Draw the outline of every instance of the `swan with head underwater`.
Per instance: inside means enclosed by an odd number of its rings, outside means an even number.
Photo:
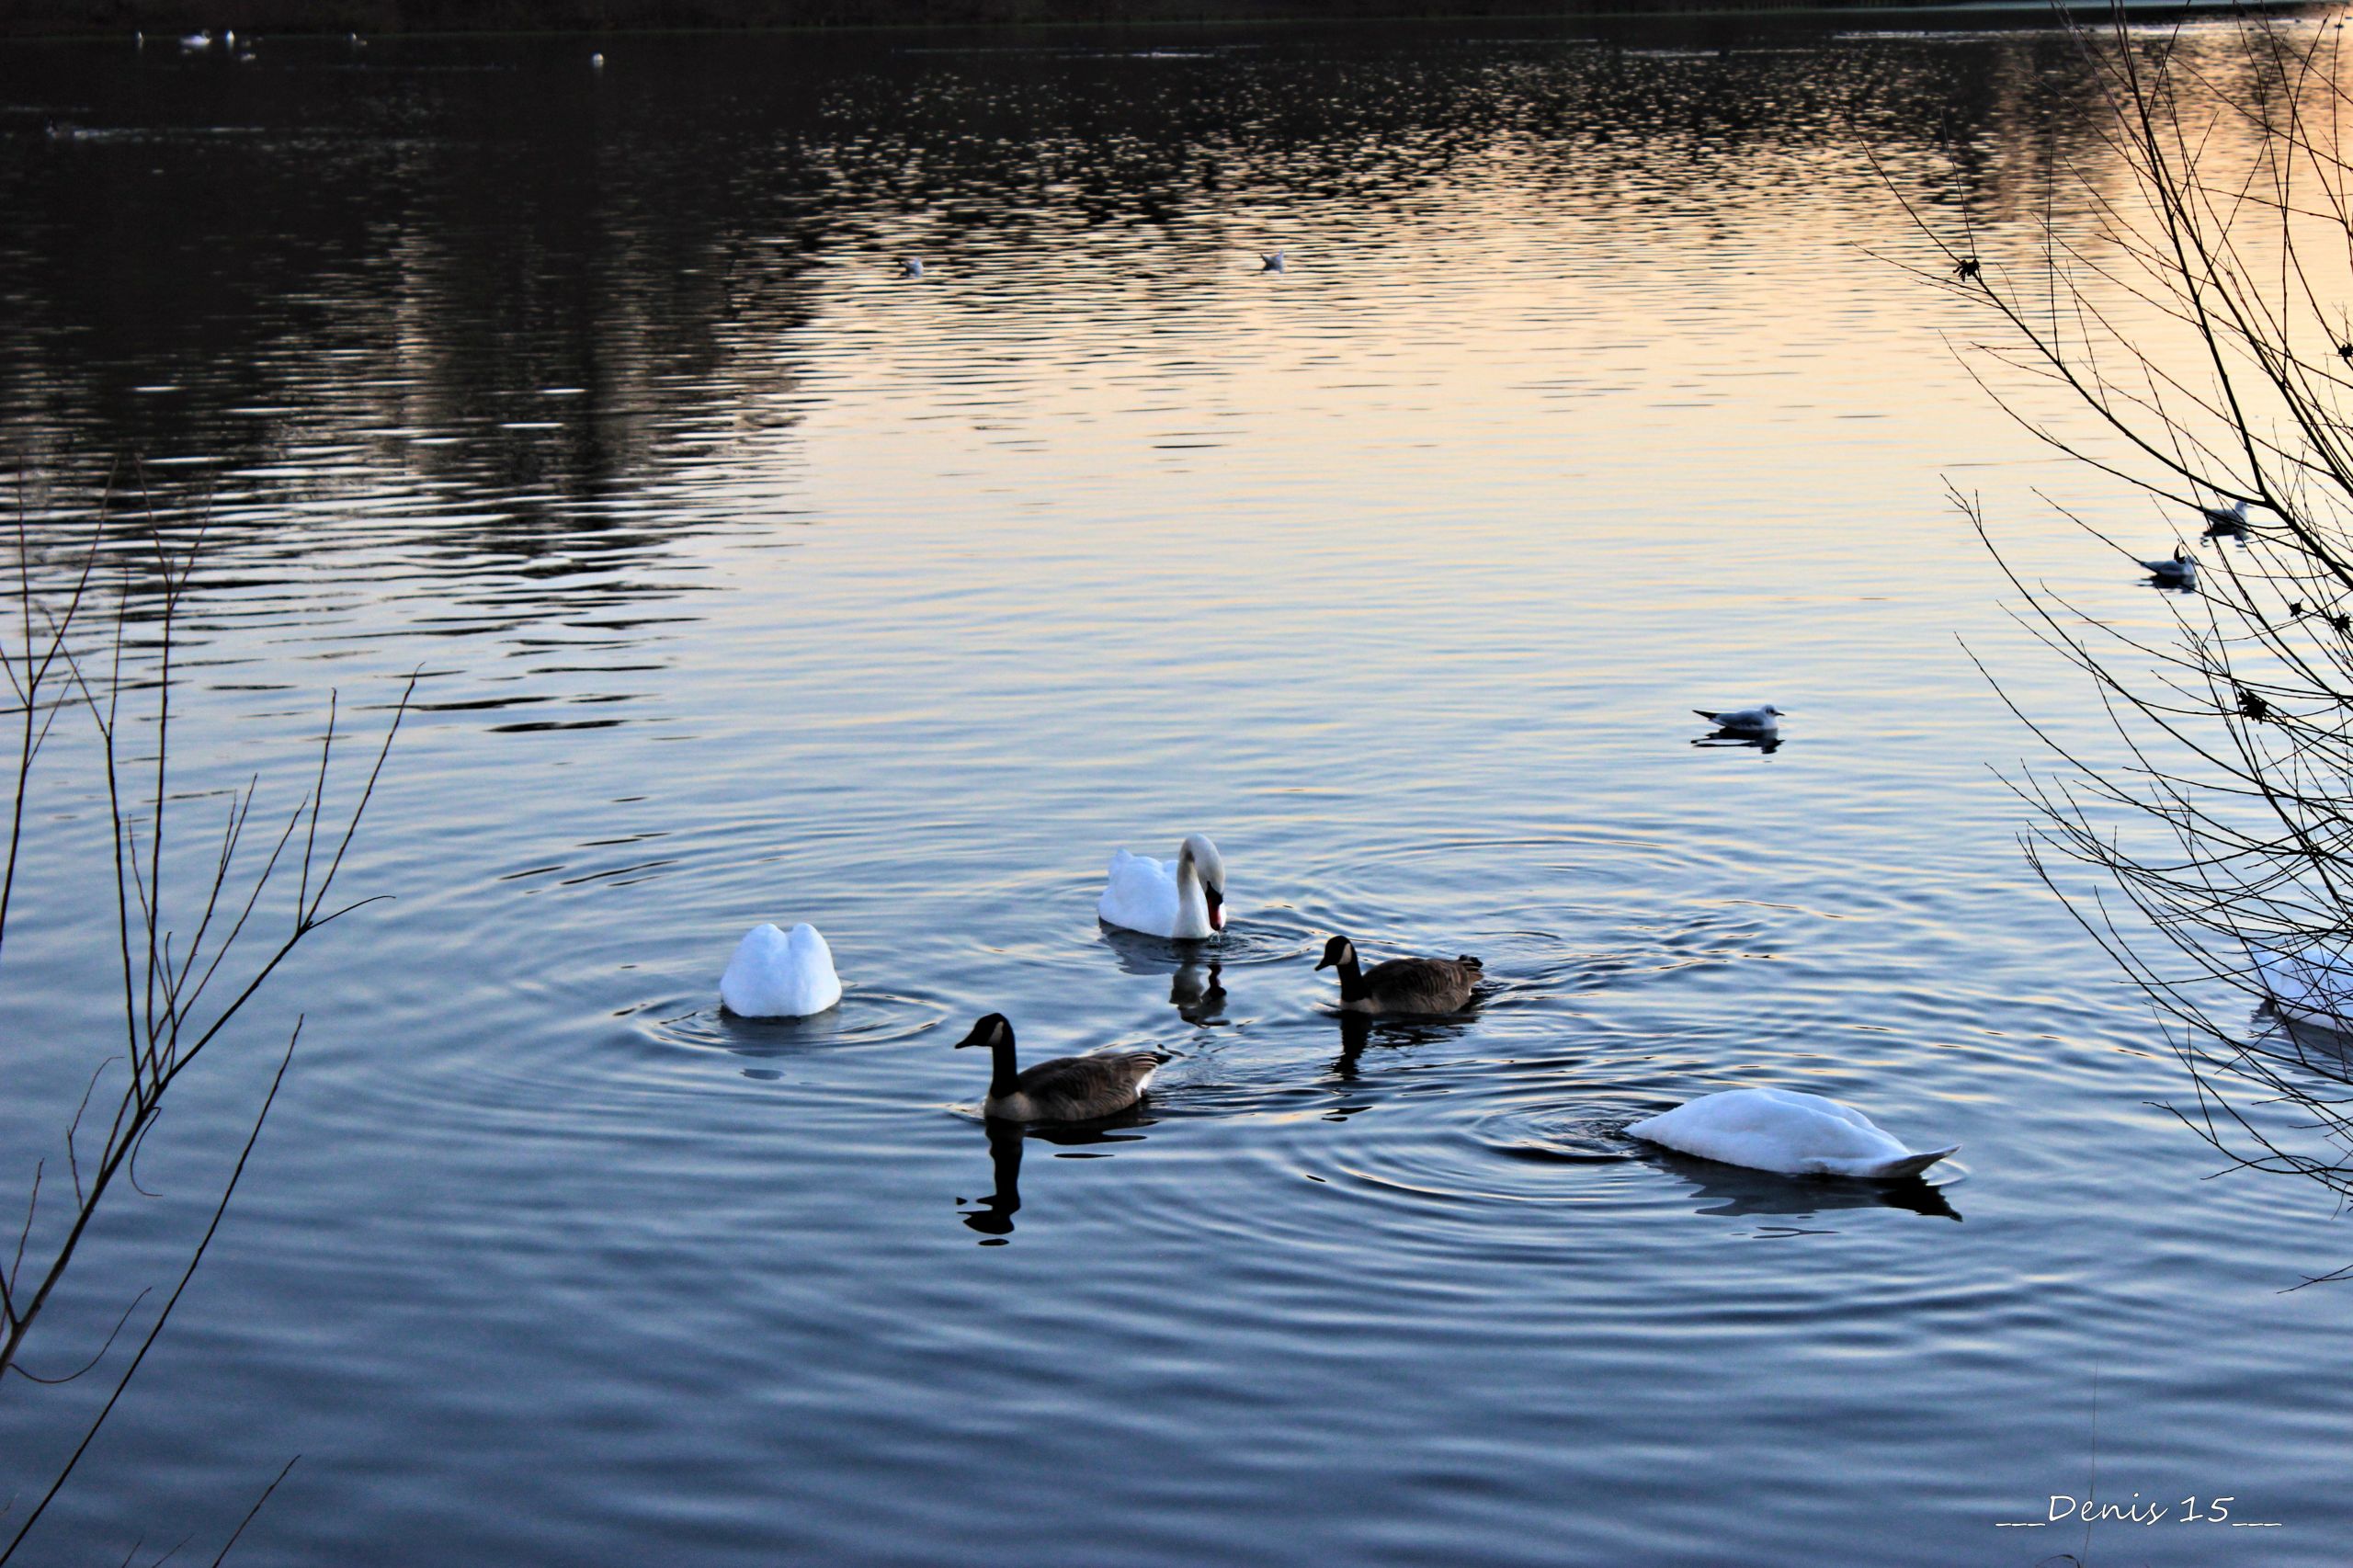
[[[742,939],[721,978],[721,1001],[727,1011],[741,1017],[767,1019],[804,1017],[826,1011],[840,1003],[843,993],[827,942],[807,923],[797,924],[789,935],[773,924],[764,923],[752,928]]]
[[[1174,861],[1165,862],[1120,849],[1114,855],[1098,904],[1098,917],[1110,926],[1176,940],[1203,940],[1223,930],[1226,880],[1222,858],[1208,835],[1197,833],[1186,836]]]
[[[1768,1088],[1752,1088],[1710,1094],[1627,1127],[1628,1134],[1679,1152],[1724,1164],[1792,1176],[1834,1176],[1876,1179],[1912,1177],[1959,1149],[1958,1143],[1921,1153],[1910,1151],[1857,1110],[1821,1096]]]

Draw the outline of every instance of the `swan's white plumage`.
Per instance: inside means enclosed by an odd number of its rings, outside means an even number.
[[[2249,950],[2263,987],[2276,1014],[2291,1021],[2316,1025],[2344,1032],[2353,1032],[2353,960],[2313,948],[2291,955],[2251,947]]]
[[[1205,884],[1223,891],[1224,870],[1220,854],[1206,835],[1195,834],[1186,839],[1176,858],[1167,863],[1122,849],[1115,853],[1098,904],[1098,916],[1110,925],[1173,939],[1204,939],[1216,933]]]
[[[796,924],[789,936],[773,924],[762,923],[745,935],[721,979],[721,999],[727,1009],[740,1017],[764,1018],[804,1017],[824,1011],[838,1004],[843,991],[826,942],[811,925]]]
[[[1826,1175],[1885,1178],[1914,1175],[1958,1150],[1958,1144],[1927,1153],[1910,1152],[1858,1111],[1831,1099],[1803,1093],[1764,1088],[1732,1090],[1706,1096],[1627,1128],[1629,1134],[1680,1152],[1726,1164],[1790,1175]]]

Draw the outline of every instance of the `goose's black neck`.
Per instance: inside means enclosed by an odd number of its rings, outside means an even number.
[[[1015,1043],[1009,1028],[1002,1031],[992,1048],[992,1074],[989,1092],[993,1097],[1012,1093],[1017,1074]]]
[[[1335,966],[1339,983],[1341,998],[1344,1002],[1352,1003],[1361,999],[1365,991],[1358,960],[1352,946]]]

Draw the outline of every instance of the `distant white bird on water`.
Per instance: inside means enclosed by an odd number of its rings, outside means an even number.
[[[2209,537],[2245,537],[2248,531],[2246,517],[2249,503],[2244,499],[2228,507],[2201,507],[2201,514],[2206,525],[2206,532]]]
[[[1705,1096],[1628,1127],[1630,1135],[1688,1154],[1730,1165],[1794,1176],[1835,1176],[1882,1179],[1914,1176],[1958,1150],[1959,1144],[1920,1153],[1908,1150],[1859,1112],[1826,1097],[1803,1093],[1763,1088],[1732,1090]]]
[[[1285,251],[1279,248],[1274,252],[1262,254],[1262,271],[1276,272],[1283,272],[1287,270],[1285,261]]]
[[[1717,725],[1720,730],[1733,734],[1755,736],[1770,736],[1778,733],[1778,720],[1786,714],[1776,707],[1767,704],[1739,710],[1712,711],[1693,710],[1697,715]]]
[[[746,933],[721,977],[722,1003],[730,1013],[751,1018],[804,1017],[828,1009],[839,1003],[843,992],[826,942],[812,926],[798,923],[788,935],[773,924],[763,923]]]
[[[600,52],[594,52],[591,57],[589,63],[593,69],[601,70],[605,64],[605,56]]]
[[[2169,560],[2140,562],[2159,586],[2194,589],[2196,585],[2197,562],[2177,546],[2174,556]]]
[[[197,33],[184,36],[178,40],[183,51],[195,52],[210,50],[212,46],[213,40],[211,33],[207,29]]]
[[[1106,887],[1098,902],[1098,916],[1110,925],[1167,938],[1194,940],[1211,937],[1224,927],[1225,871],[1220,852],[1207,835],[1196,833],[1184,839],[1176,859],[1167,863],[1119,849],[1110,863]]]
[[[2250,946],[2248,951],[2273,1013],[2290,1021],[2321,1026],[2342,1033],[2353,1031],[2353,963],[2343,955],[2310,948],[2292,954]]]
[[[918,257],[910,256],[902,258],[901,265],[902,277],[911,278],[922,278],[925,274],[924,262]]]

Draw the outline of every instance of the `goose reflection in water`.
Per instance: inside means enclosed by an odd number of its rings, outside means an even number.
[[[1016,1228],[1013,1216],[1022,1209],[1019,1184],[1025,1144],[1032,1137],[1068,1149],[1142,1142],[1139,1129],[1152,1125],[1152,1118],[1141,1114],[1081,1127],[1029,1125],[993,1118],[984,1122],[995,1190],[979,1199],[956,1199],[962,1223],[983,1237],[983,1245],[1005,1244]],[[1065,1153],[1063,1158],[1108,1158],[1109,1149],[1093,1153]]]
[[[1386,1049],[1406,1048],[1462,1038],[1472,1018],[1469,1014],[1439,1018],[1387,1017],[1336,1010],[1331,1014],[1339,1029],[1342,1045],[1328,1072],[1333,1080],[1354,1084],[1359,1077],[1359,1060],[1367,1048],[1376,1043]]]
[[[1780,1176],[1645,1146],[1641,1156],[1693,1185],[1691,1196],[1702,1201],[1696,1213],[1722,1217],[1803,1217],[1833,1210],[1887,1207],[1961,1221],[1961,1216],[1944,1196],[1944,1189],[1916,1176],[1884,1182],[1841,1177]]]

